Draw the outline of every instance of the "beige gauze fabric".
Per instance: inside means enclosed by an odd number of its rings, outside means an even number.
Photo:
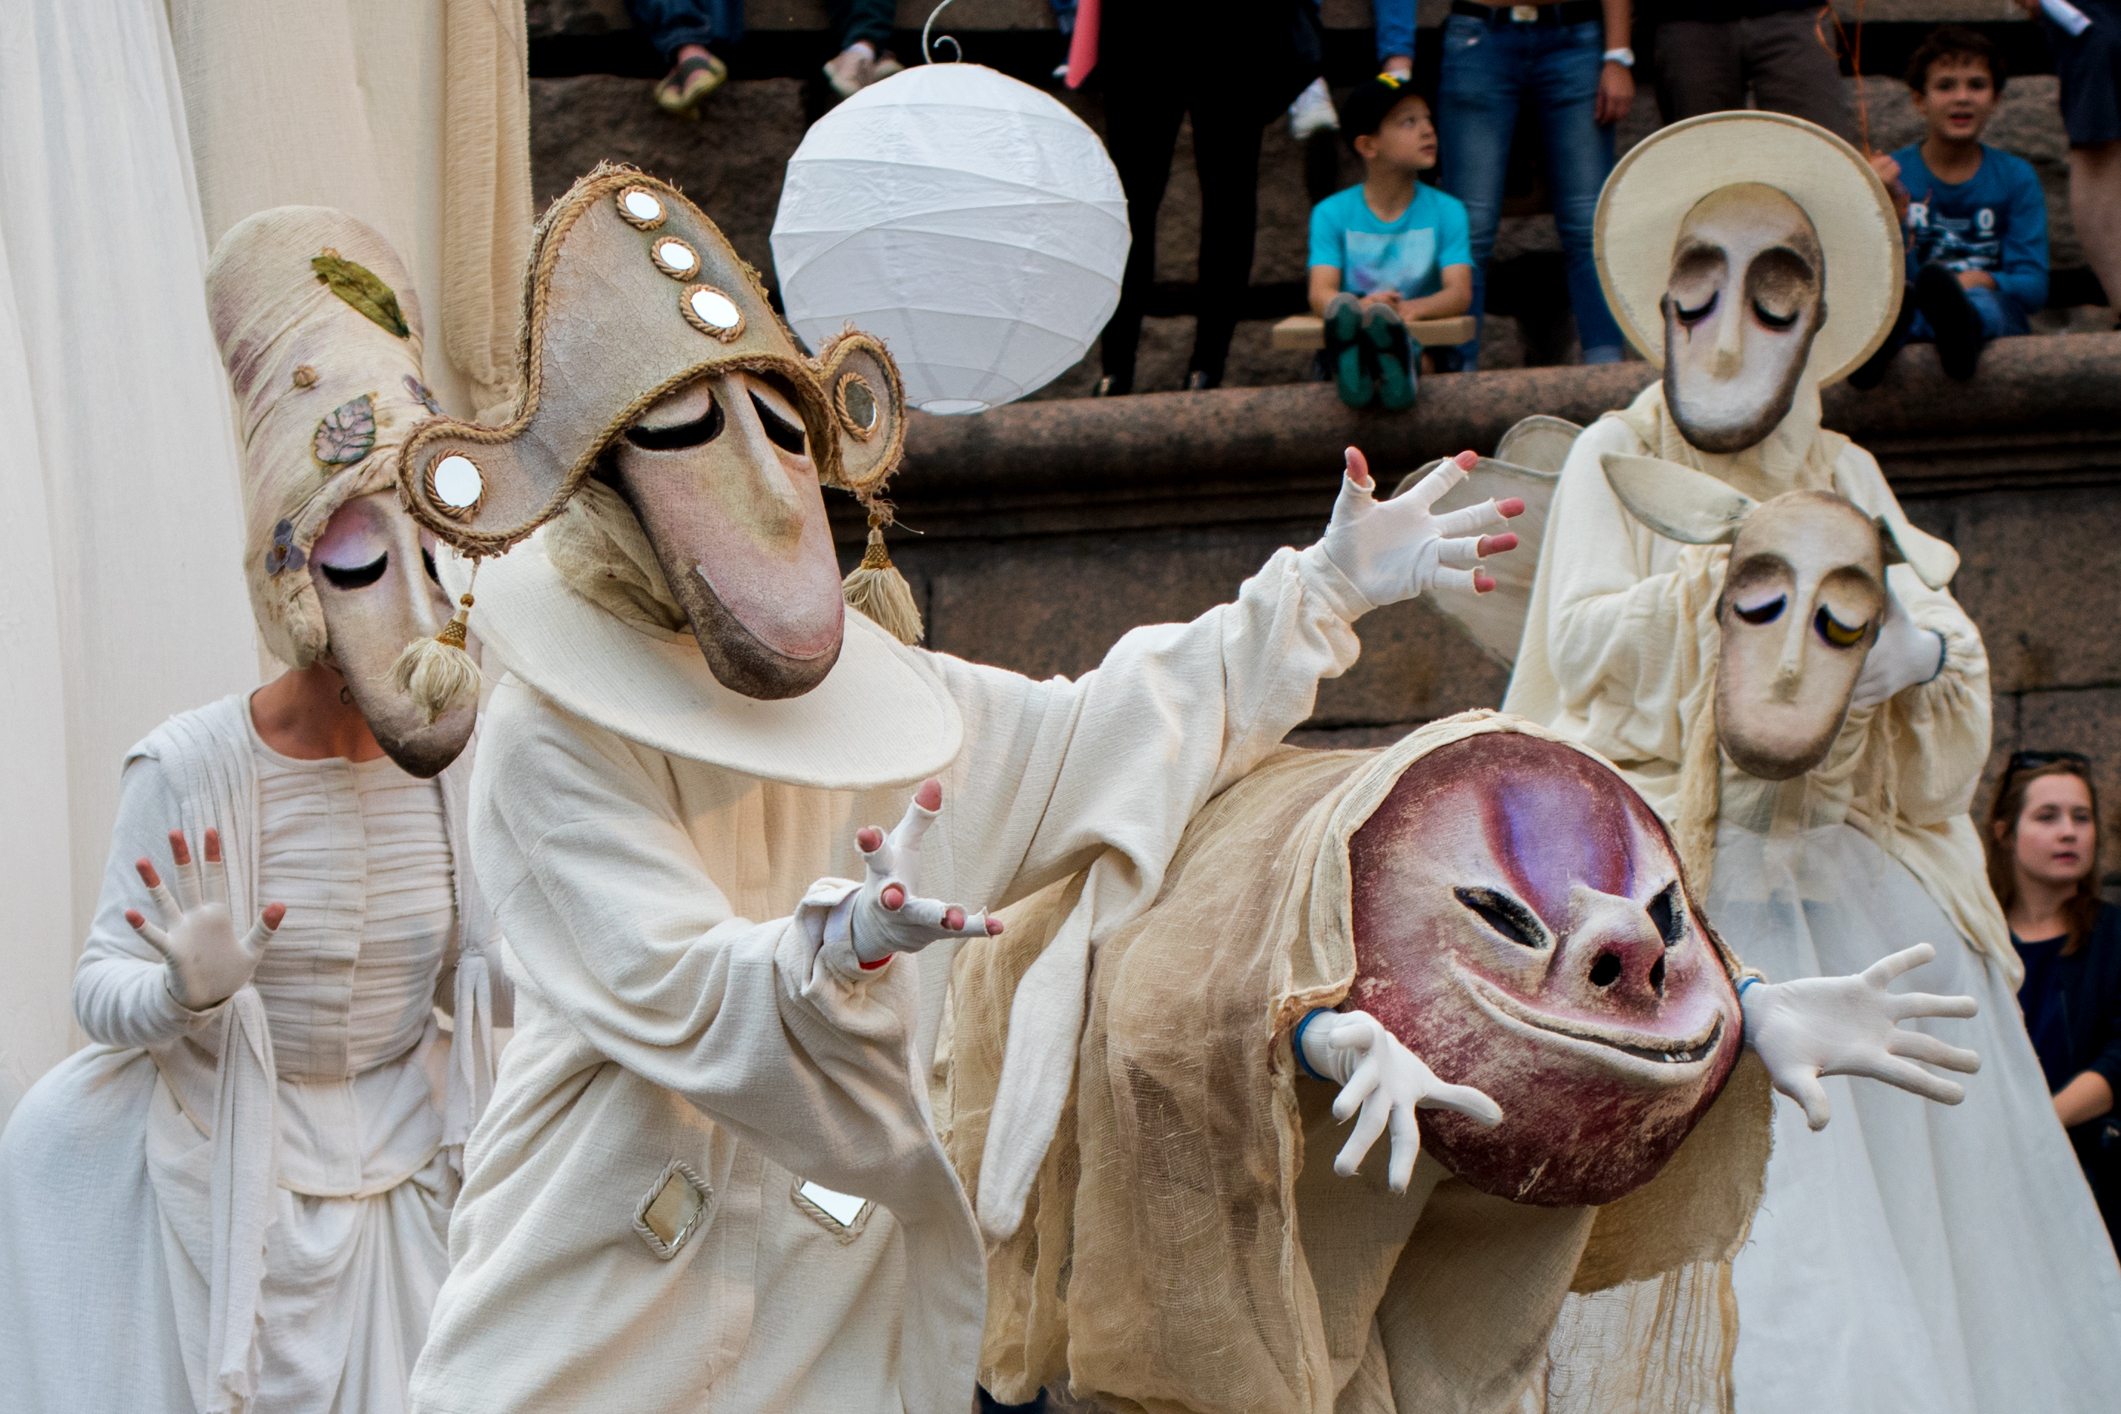
[[[255,211],[296,203],[335,207],[367,220],[405,256],[424,308],[440,314],[426,351],[428,379],[440,401],[455,414],[500,415],[512,403],[520,286],[533,215],[528,143],[527,35],[523,5],[485,0],[169,0],[170,21],[208,244]]]
[[[230,376],[243,461],[246,522],[244,568],[258,628],[270,653],[292,667],[308,667],[327,651],[327,630],[306,557],[336,510],[350,500],[394,485],[396,452],[414,425],[432,415],[423,399],[421,308],[404,266],[380,233],[343,212],[319,207],[283,207],[255,214],[236,224],[217,246],[208,273],[209,310]],[[387,287],[402,333],[395,332],[336,293],[313,261],[352,262]]]
[[[1289,1035],[1304,1013],[1345,999],[1356,975],[1347,844],[1411,763],[1439,747],[1487,731],[1553,735],[1525,721],[1479,711],[1437,722],[1380,751],[1281,751],[1207,805],[1189,827],[1153,908],[1098,947],[1086,1027],[1074,1073],[1047,1077],[1070,1095],[1020,1229],[991,1251],[982,1381],[1001,1400],[1020,1400],[1065,1375],[1078,1395],[1153,1414],[1289,1411],[1377,1414],[1512,1410],[1687,1410],[1727,1408],[1734,1323],[1727,1273],[1760,1194],[1769,1145],[1769,1087],[1749,1051],[1697,1129],[1653,1182],[1603,1209],[1538,1208],[1481,1195],[1425,1155],[1407,1196],[1385,1188],[1383,1138],[1354,1179],[1335,1176],[1330,1161],[1346,1132],[1330,1118],[1333,1087],[1298,1078]],[[976,1190],[1018,983],[1080,900],[1081,874],[1017,905],[1001,938],[962,947],[954,964],[947,1146],[968,1190]],[[1569,1292],[1613,1291],[1620,1299],[1556,1326]]]
[[[1940,674],[1873,707],[1851,709],[1828,756],[1808,774],[1787,782],[1767,782],[1742,773],[1716,750],[1712,711],[1720,630],[1714,615],[1729,548],[1679,545],[1654,534],[1626,510],[1605,479],[1599,458],[1608,453],[1651,455],[1706,472],[1760,501],[1793,489],[1831,490],[1890,524],[1902,544],[1920,541],[1944,564],[1956,566],[1956,551],[1910,525],[1873,457],[1843,436],[1821,428],[1818,386],[1806,381],[1784,421],[1760,444],[1729,456],[1704,453],[1688,444],[1670,419],[1660,382],[1580,434],[1557,483],[1548,523],[1568,530],[1545,537],[1518,658],[1504,705],[1609,758],[1675,830],[1698,891],[1707,892],[1702,842],[1718,817],[1765,835],[1849,820],[1910,870],[1974,950],[1994,961],[2015,988],[2023,970],[1986,880],[1983,850],[1967,812],[1990,745],[1991,713],[1986,655],[1978,630],[1947,590],[1927,588],[1908,565],[1890,566],[1887,579],[1915,625],[1940,633],[1947,649]]]

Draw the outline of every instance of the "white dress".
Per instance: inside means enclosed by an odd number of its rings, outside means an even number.
[[[399,1409],[447,1263],[447,1217],[457,1186],[454,1156],[483,1088],[451,1062],[490,1067],[491,989],[482,957],[458,958],[460,776],[417,781],[391,762],[293,761],[263,746],[240,696],[168,723],[130,757],[104,900],[76,977],[76,1012],[96,1043],[57,1068],[28,1095],[0,1141],[0,1340],[14,1396],[29,1410],[245,1409],[386,1414]],[[167,857],[166,830],[181,823],[197,848],[204,823],[222,829],[239,918],[274,900],[289,908],[250,985],[220,1008],[190,1014],[167,994],[160,962],[121,920],[144,901],[130,860]],[[269,1045],[249,1049],[234,1040],[245,1006],[261,1012]],[[227,810],[229,791],[183,789],[207,774],[249,791],[250,812]],[[455,1009],[468,1043],[459,1057],[434,1018],[437,1000]],[[248,1160],[262,1137],[268,1184],[245,1187]],[[264,1105],[244,1100],[245,1070],[262,1071]]]
[[[1955,602],[1896,564],[1888,577],[1914,623],[1945,638],[1943,671],[1877,708],[1852,710],[1827,757],[1807,776],[1776,785],[1723,766],[1708,917],[1743,960],[1775,981],[1854,972],[1919,941],[1936,945],[1938,960],[1895,983],[1895,990],[1973,994],[1977,1018],[1912,1023],[1982,1056],[1960,1107],[1940,1106],[1872,1081],[1826,1080],[1834,1117],[1815,1135],[1795,1105],[1779,1097],[1766,1191],[1747,1243],[1732,1266],[1740,1330],[1732,1378],[1739,1414],[1957,1414],[2113,1410],[2121,1400],[2121,1271],[2061,1126],[2016,1006],[2014,963],[1966,811],[1990,745],[1987,666],[1978,631]],[[1610,451],[1687,460],[1762,498],[1798,485],[1836,489],[1876,515],[1900,512],[1870,456],[1817,426],[1817,395],[1807,395],[1767,443],[1731,458],[1708,458],[1676,442],[1655,384],[1625,415],[1599,421],[1578,437],[1557,483],[1525,634],[1506,704],[1605,754],[1671,823],[1679,810],[1686,745],[1715,664],[1715,606],[1727,550],[1679,545],[1656,536],[1627,514],[1605,480],[1598,457]]]

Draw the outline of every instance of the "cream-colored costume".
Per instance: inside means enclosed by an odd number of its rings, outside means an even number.
[[[860,875],[855,829],[898,814],[911,779],[937,765],[947,803],[923,850],[923,885],[942,896],[1006,902],[1114,851],[1116,895],[1146,904],[1192,811],[1251,767],[1309,712],[1317,678],[1341,672],[1358,650],[1347,621],[1368,607],[1317,550],[1278,553],[1234,602],[1187,625],[1134,630],[1082,680],[1040,682],[903,647],[852,614],[838,676],[877,654],[931,696],[928,711],[878,712],[864,742],[878,780],[855,790],[811,789],[772,780],[770,754],[745,771],[662,751],[568,710],[520,679],[503,682],[489,706],[474,794],[473,853],[518,962],[517,1027],[489,1114],[469,1148],[470,1177],[451,1232],[456,1263],[415,1382],[419,1409],[450,1414],[587,1404],[638,1411],[954,1408],[969,1399],[983,1313],[981,1240],[925,1114],[927,1082],[950,960],[943,945],[858,977],[818,959],[826,898],[804,903],[814,879]],[[673,1253],[643,1212],[673,1178],[706,1204]],[[879,1199],[843,1226],[798,1193],[803,1180]],[[539,557],[535,541],[487,572]],[[814,765],[790,742],[786,766]]]
[[[1811,1135],[1795,1106],[1780,1106],[1767,1192],[1734,1273],[1741,1333],[1734,1382],[1741,1411],[2103,1409],[2121,1386],[2121,1279],[2048,1098],[2014,1001],[2017,965],[1967,812],[1991,743],[1987,663],[1978,631],[1946,590],[1929,590],[1906,563],[1888,569],[1889,584],[1915,625],[1943,637],[1942,669],[1874,707],[1852,707],[1826,758],[1809,773],[1780,783],[1748,777],[1708,744],[1726,547],[1681,545],[1657,536],[1628,514],[1600,469],[1603,454],[1649,455],[1707,471],[1760,501],[1800,486],[1838,492],[1908,541],[1915,536],[1872,457],[1819,423],[1818,384],[1863,357],[1848,339],[1824,367],[1819,347],[1788,414],[1766,439],[1733,455],[1704,454],[1679,435],[1659,384],[1581,433],[1561,469],[1506,705],[1609,757],[1685,839],[1689,802],[1718,801],[1708,916],[1745,961],[1775,980],[1853,972],[1918,941],[1937,944],[1940,958],[1915,978],[1924,989],[1979,997],[1978,1020],[1918,1024],[1982,1055],[1964,1104],[1943,1110],[1895,1089],[1827,1080],[1836,1123]],[[1829,288],[1827,330],[1860,303]],[[1661,269],[1633,295],[1653,320]],[[1716,785],[1687,778],[1690,749],[1696,771],[1721,771]],[[1636,343],[1657,360],[1662,346],[1638,330]],[[1709,186],[1670,197],[1682,212]],[[1840,252],[1825,244],[1829,282]],[[1744,180],[1742,165],[1712,182]]]

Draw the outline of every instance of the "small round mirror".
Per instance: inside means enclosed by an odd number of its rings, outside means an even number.
[[[697,255],[686,242],[673,238],[665,238],[654,243],[653,252],[655,262],[664,273],[680,278],[689,277],[696,272],[699,263]]]
[[[859,436],[866,436],[875,430],[878,417],[878,406],[874,391],[864,379],[854,374],[848,374],[841,382],[839,388],[839,402],[843,418],[851,430]]]
[[[476,505],[483,493],[483,478],[477,466],[468,458],[460,454],[452,454],[442,458],[433,468],[431,480],[435,496],[444,505],[455,510],[466,510]]]
[[[688,307],[697,320],[717,331],[734,330],[741,321],[741,313],[731,299],[719,291],[704,287],[695,287],[687,296]]]
[[[664,218],[664,209],[660,200],[652,193],[639,187],[630,187],[622,193],[619,200],[621,211],[632,221],[643,226],[658,223]]]

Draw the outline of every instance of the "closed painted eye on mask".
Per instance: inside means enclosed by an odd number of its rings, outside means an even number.
[[[460,754],[475,724],[476,702],[471,702],[428,723],[422,710],[392,682],[392,668],[408,643],[433,636],[452,615],[451,604],[436,578],[432,536],[425,534],[398,505],[394,491],[379,491],[347,501],[333,515],[308,552],[312,577],[327,631],[327,657],[347,679],[348,690],[386,753],[410,774],[424,779],[436,775]]]
[[[1840,729],[1885,606],[1884,558],[1878,530],[1854,505],[1830,493],[1798,491],[1771,499],[1747,516],[1735,538],[1718,613],[1721,640],[1717,687],[1717,732],[1724,751],[1740,769],[1765,780],[1789,779],[1807,772],[1824,757]]]
[[[844,599],[820,486],[801,416],[790,397],[766,375],[739,372],[705,377],[672,392],[650,408],[613,445],[602,472],[633,508],[716,679],[753,699],[778,699],[802,695],[822,681],[837,660],[844,630]]]
[[[1825,268],[1816,229],[1801,207],[1779,190],[1755,182],[1720,188],[1696,204],[1682,223],[1674,245],[1670,279],[1661,303],[1665,330],[1664,384],[1668,408],[1688,443],[1711,453],[1734,453],[1762,441],[1788,414],[1815,338],[1828,315],[1823,298]]]
[[[1349,843],[1357,976],[1351,996],[1445,1079],[1481,1088],[1501,1106],[1504,1119],[1492,1130],[1446,1110],[1421,1110],[1422,1141],[1454,1174],[1483,1192],[1525,1203],[1559,1206],[1608,1203],[1654,1178],[1719,1093],[1742,1045],[1742,1024],[1729,972],[1687,895],[1669,839],[1646,803],[1611,769],[1564,745],[1524,735],[1494,732],[1444,746],[1415,762]]]

